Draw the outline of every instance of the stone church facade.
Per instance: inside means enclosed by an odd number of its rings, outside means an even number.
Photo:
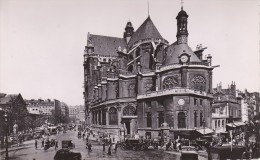
[[[133,136],[137,134],[147,138],[155,138],[161,136],[162,123],[167,124],[167,128],[171,136],[189,136],[194,131],[211,127],[212,85],[212,72],[214,68],[211,64],[211,55],[204,56],[202,52],[206,49],[199,45],[194,52],[188,45],[188,15],[182,8],[176,17],[177,23],[177,27],[176,42],[171,44],[162,37],[149,16],[135,32],[132,22],[127,22],[124,33],[122,38],[111,37],[91,34],[88,34],[88,42],[85,48],[84,61],[84,94],[87,118],[87,122],[96,130],[114,135],[128,135]]]

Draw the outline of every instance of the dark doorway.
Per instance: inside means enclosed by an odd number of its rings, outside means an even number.
[[[126,135],[130,134],[130,125],[131,119],[126,118],[122,118],[122,121],[125,126],[126,132],[125,133]]]
[[[126,128],[127,130],[127,134],[130,134],[130,121],[125,121]]]

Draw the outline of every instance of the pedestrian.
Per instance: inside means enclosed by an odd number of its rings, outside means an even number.
[[[83,135],[83,139],[84,141],[85,134],[84,132]]]
[[[115,148],[114,149],[116,153],[117,151],[117,143],[115,143]]]
[[[105,152],[105,144],[106,146],[104,139],[102,144],[103,146],[103,152]]]
[[[40,147],[44,147],[44,139],[42,139],[42,146]]]
[[[58,142],[59,141],[55,140],[55,151],[58,147]]]
[[[92,144],[90,143],[88,143],[88,151],[92,151],[91,146],[92,148]]]
[[[113,144],[115,141],[115,137],[113,135]]]
[[[113,143],[112,142],[111,138],[109,138],[109,144]]]
[[[37,140],[35,138],[35,149],[37,149]]]
[[[108,151],[108,156],[111,156],[111,144],[109,144]]]

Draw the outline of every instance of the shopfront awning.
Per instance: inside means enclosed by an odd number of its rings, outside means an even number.
[[[203,135],[209,134],[215,132],[211,129],[207,128],[203,129],[205,128],[201,129],[197,129],[196,131]]]
[[[244,126],[246,124],[243,122],[235,122],[234,124],[237,126]]]
[[[238,127],[233,123],[229,123],[225,125],[229,126],[227,127],[232,127],[233,128]]]

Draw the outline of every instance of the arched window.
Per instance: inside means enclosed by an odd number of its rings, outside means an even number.
[[[178,79],[176,77],[170,76],[168,77],[166,77],[163,81],[163,89],[168,89],[172,88],[176,86],[178,86]]]
[[[186,116],[184,112],[179,112],[178,115],[178,128],[186,128]]]
[[[158,126],[159,128],[162,124],[163,122],[164,124],[164,113],[162,112],[158,112]]]
[[[222,127],[224,127],[224,120],[222,120]]]
[[[123,110],[123,116],[131,116],[136,115],[135,110],[135,108],[133,106],[129,105],[130,106],[126,106]]]
[[[109,109],[109,124],[112,125],[117,125],[118,123],[118,117],[116,108],[112,107]]]
[[[215,130],[217,127],[217,120],[215,120]]]
[[[218,127],[220,127],[220,120],[218,120]]]
[[[199,76],[192,77],[194,78],[191,80],[191,85],[193,89],[204,91],[206,90],[206,81],[204,77],[199,75]]]

